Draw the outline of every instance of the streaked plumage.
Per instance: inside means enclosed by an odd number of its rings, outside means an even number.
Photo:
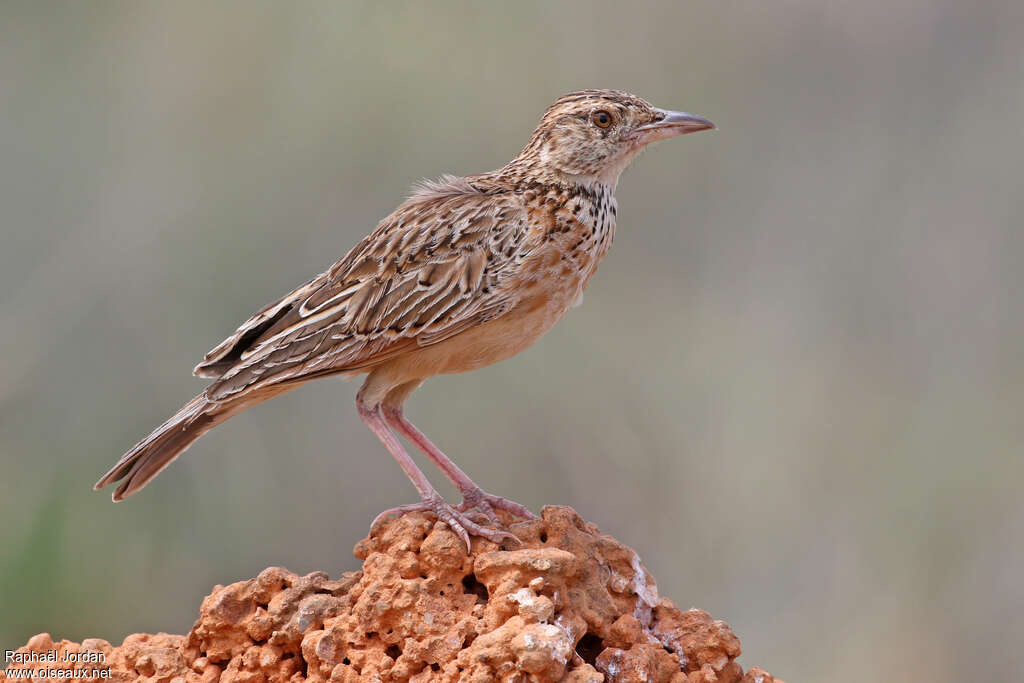
[[[422,381],[434,375],[475,369],[518,353],[550,329],[578,299],[613,240],[617,208],[613,194],[620,173],[644,145],[656,139],[713,127],[700,117],[655,109],[638,97],[615,91],[583,91],[562,97],[547,111],[523,152],[505,167],[490,173],[425,183],[334,266],[257,313],[208,354],[193,372],[215,382],[129,452],[96,484],[97,488],[121,480],[113,499],[118,500],[139,490],[198,437],[237,412],[317,377],[370,373],[356,399],[363,418],[396,457],[421,494],[422,503],[395,510],[431,508],[469,542],[469,533],[499,539],[510,534],[477,525],[463,513],[476,506],[495,524],[494,506],[527,516],[526,508],[483,492],[401,415],[401,404]],[[461,490],[465,501],[457,508],[446,506],[388,429],[395,428],[419,446]]]

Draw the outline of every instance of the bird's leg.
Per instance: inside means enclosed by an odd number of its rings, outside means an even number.
[[[462,512],[476,507],[482,512],[495,524],[501,524],[494,512],[495,508],[505,510],[518,517],[528,519],[537,518],[532,512],[520,504],[501,497],[486,493],[474,482],[415,426],[403,414],[402,406],[386,401],[382,406],[383,415],[388,424],[415,444],[443,473],[458,489],[464,498],[457,509]]]
[[[381,415],[379,406],[369,406],[357,399],[358,413],[364,422],[377,436],[396,460],[417,490],[421,498],[421,503],[401,506],[382,512],[372,523],[371,528],[384,518],[413,511],[432,511],[454,531],[465,542],[468,552],[470,548],[470,534],[486,538],[496,543],[500,543],[506,539],[518,540],[514,535],[506,531],[489,529],[479,525],[468,518],[462,510],[457,510],[446,503],[441,497],[404,449]]]

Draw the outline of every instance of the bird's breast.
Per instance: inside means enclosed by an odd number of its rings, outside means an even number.
[[[592,191],[565,198],[551,206],[550,202],[544,215],[537,219],[546,226],[543,241],[525,275],[534,283],[537,295],[550,300],[551,308],[563,312],[579,301],[587,284],[611,246],[615,232],[617,205],[610,191]]]

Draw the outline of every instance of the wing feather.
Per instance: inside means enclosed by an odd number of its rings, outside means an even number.
[[[413,348],[441,342],[479,323],[501,316],[515,305],[517,287],[513,286],[520,266],[530,247],[524,207],[515,195],[497,188],[480,188],[466,179],[446,179],[418,190],[341,261],[280,300],[264,308],[208,354],[196,374],[213,373],[218,379],[207,391],[211,400],[220,401],[254,388],[313,376],[366,369]]]

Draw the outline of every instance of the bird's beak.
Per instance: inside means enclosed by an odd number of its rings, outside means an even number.
[[[645,145],[656,141],[699,131],[716,129],[715,125],[708,119],[689,113],[657,109],[656,111],[664,115],[661,119],[655,122],[638,127],[633,131],[638,145]]]

